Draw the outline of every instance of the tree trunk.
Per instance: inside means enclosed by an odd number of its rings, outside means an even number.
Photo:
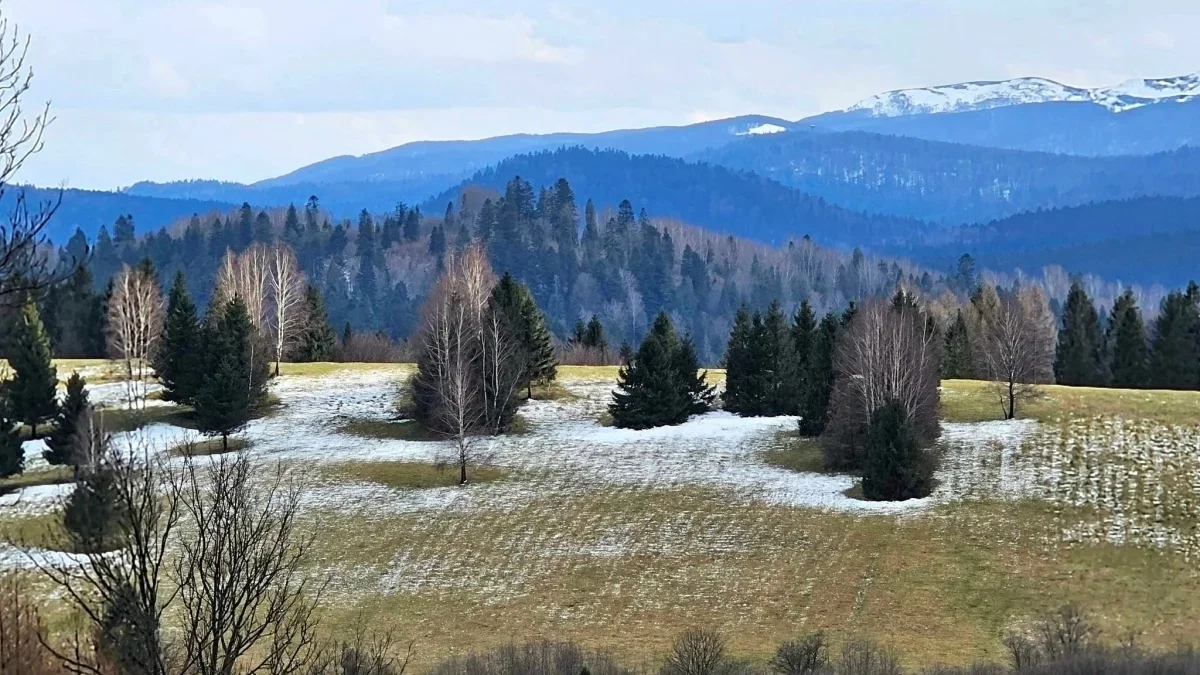
[[[222,452],[227,454],[228,450],[228,435],[223,433],[222,436]]]
[[[37,440],[37,424],[38,423],[34,422],[30,424],[30,440]]]
[[[464,486],[467,482],[467,463],[463,460],[460,464],[460,475],[459,484]]]
[[[275,377],[279,377],[280,373],[280,362],[277,358],[276,364],[275,362],[274,375]]]
[[[1008,387],[1008,410],[1006,419],[1010,420],[1015,418],[1015,398],[1014,383],[1010,380]]]

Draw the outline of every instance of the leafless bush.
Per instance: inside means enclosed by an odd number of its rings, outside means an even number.
[[[725,638],[718,632],[694,628],[685,632],[676,638],[669,656],[660,671],[660,675],[717,675],[725,672],[728,665],[726,654]]]
[[[772,671],[778,675],[807,675],[815,673],[825,672],[829,667],[829,653],[827,641],[823,632],[815,632],[798,639],[786,641],[779,646],[769,664]]]
[[[897,653],[889,647],[884,647],[867,640],[853,640],[845,644],[842,648],[836,667],[838,675],[901,675],[902,671]]]
[[[171,575],[182,606],[183,636],[180,672],[201,675],[226,675],[230,673],[294,673],[301,665],[313,662],[319,652],[315,637],[314,604],[310,595],[320,593],[300,568],[313,540],[296,532],[299,492],[286,484],[282,467],[264,481],[253,480],[254,469],[245,455],[232,457],[221,455],[199,469],[194,461],[186,461],[182,479],[175,485],[176,499],[184,507],[193,523],[193,531],[182,537]]]
[[[541,641],[507,645],[486,653],[476,653],[463,657],[458,657],[439,663],[429,671],[429,675],[580,675],[584,672],[594,675],[632,675],[632,671],[619,665],[612,657],[606,654],[586,651],[574,643]]]
[[[406,349],[404,345],[396,345],[385,335],[377,333],[375,334],[353,334],[345,344],[340,345],[337,356],[339,361],[351,363],[394,363],[406,360]]]
[[[573,343],[563,343],[556,348],[558,362],[562,365],[589,366],[619,365],[616,353],[612,350],[589,347]]]
[[[1004,643],[1009,652],[1011,666],[1016,671],[1024,671],[1039,665],[1054,662],[1099,647],[1099,631],[1086,613],[1076,605],[1070,604],[1036,618],[1028,632],[1011,632],[1004,637]]]
[[[57,675],[65,671],[55,665],[50,653],[42,646],[46,639],[44,629],[35,603],[28,597],[22,580],[13,572],[0,578],[0,675]]]

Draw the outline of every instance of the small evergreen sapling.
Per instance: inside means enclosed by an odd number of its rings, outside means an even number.
[[[89,403],[85,380],[76,371],[67,381],[65,397],[59,407],[55,420],[54,430],[45,440],[47,448],[44,454],[46,461],[53,465],[76,465],[78,461],[76,455],[78,425],[84,422],[84,418],[89,408]]]

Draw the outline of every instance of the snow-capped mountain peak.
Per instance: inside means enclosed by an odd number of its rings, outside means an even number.
[[[1131,80],[1115,86],[1092,89],[1072,87],[1049,79],[1032,77],[1000,81],[971,82],[933,87],[897,90],[873,96],[847,108],[845,112],[864,111],[875,117],[895,117],[909,115],[961,112],[1035,103],[1058,102],[1092,102],[1103,106],[1114,112],[1121,112],[1168,99],[1181,101],[1200,96],[1200,73],[1190,75],[1158,79]]]
[[[746,129],[735,134],[739,136],[773,134],[788,131],[785,127],[776,124],[768,123],[764,123]]]

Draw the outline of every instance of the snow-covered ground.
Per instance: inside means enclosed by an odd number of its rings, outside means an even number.
[[[364,481],[330,480],[314,469],[324,464],[361,461],[435,461],[449,455],[448,443],[363,438],[342,431],[346,422],[358,419],[391,420],[401,382],[395,370],[366,371],[345,370],[322,376],[284,376],[271,385],[281,405],[267,417],[252,422],[244,432],[256,461],[284,463],[304,479],[303,504],[314,513],[343,512],[370,520],[412,515],[436,517],[473,511],[510,512],[547,499],[585,498],[594,494],[697,489],[720,495],[730,504],[764,504],[861,515],[898,513],[916,516],[935,506],[966,500],[1050,499],[1064,504],[1109,503],[1124,488],[1098,460],[1100,450],[1076,452],[1090,469],[1113,484],[1105,494],[1086,493],[1079,487],[1079,463],[1063,457],[1063,432],[1092,437],[1083,446],[1100,448],[1113,432],[1125,439],[1126,454],[1135,454],[1152,430],[1107,429],[1103,435],[1091,427],[1051,429],[1029,421],[942,424],[943,456],[934,493],[928,498],[895,503],[866,501],[846,496],[857,480],[848,476],[796,472],[766,464],[761,453],[776,444],[777,433],[795,428],[795,418],[742,418],[723,412],[711,412],[678,426],[636,431],[605,427],[598,421],[610,398],[613,382],[566,379],[562,384],[573,396],[556,401],[532,401],[520,408],[528,433],[478,441],[477,450],[512,475],[513,479],[466,487],[402,490]],[[0,499],[0,520],[7,514],[45,511],[65,497],[70,487],[29,488]],[[120,444],[140,443],[163,451],[199,436],[196,432],[160,423],[114,438]],[[1118,524],[1102,526],[1127,535],[1133,516],[1116,507],[1109,508]],[[1151,448],[1185,448],[1196,441],[1195,435],[1156,442]],[[42,445],[38,442],[26,446],[30,469],[40,470]],[[93,400],[105,400],[123,384],[93,387]],[[1177,542],[1181,534],[1157,532],[1152,538],[1161,542]],[[617,545],[598,540],[593,547],[599,555]],[[1165,506],[1149,513],[1162,519]],[[1158,454],[1152,462],[1175,461]],[[1200,495],[1200,472],[1196,473],[1196,493]],[[1093,476],[1086,484],[1104,485]]]

